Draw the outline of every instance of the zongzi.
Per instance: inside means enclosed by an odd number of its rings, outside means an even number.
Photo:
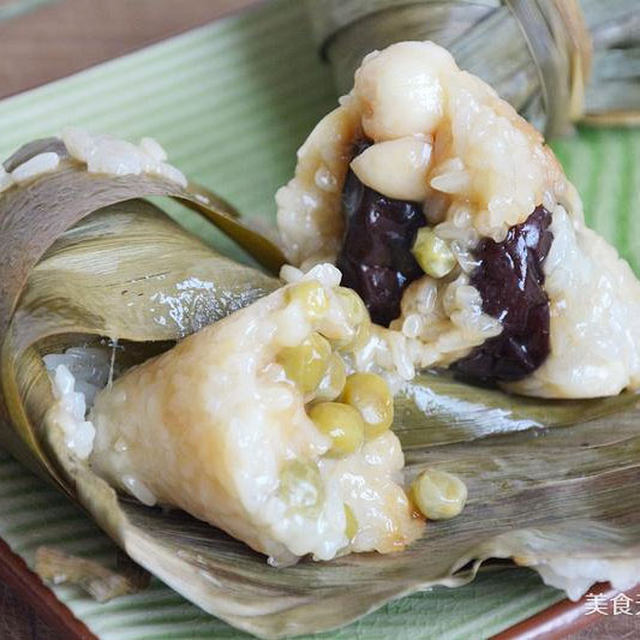
[[[459,69],[448,51],[430,42],[401,42],[367,55],[356,73],[353,90],[317,125],[299,151],[295,177],[277,193],[278,222],[288,260],[304,269],[324,260],[335,263],[343,273],[343,284],[360,293],[378,327],[373,330],[373,343],[362,351],[361,367],[395,368],[407,380],[419,369],[448,366],[466,379],[501,385],[508,390],[533,396],[569,398],[615,395],[624,389],[640,387],[640,284],[626,262],[601,238],[585,226],[581,200],[541,135],[481,80]]]
[[[75,390],[73,377],[63,363],[56,366],[54,379],[58,401],[51,409],[50,422],[66,433],[68,446],[111,485],[149,505],[173,505],[219,527],[282,564],[308,554],[325,561],[345,552],[375,550],[385,553],[401,550],[421,533],[423,521],[416,513],[402,487],[403,455],[398,438],[390,429],[393,417],[392,394],[386,381],[378,375],[353,373],[349,354],[366,336],[369,319],[363,304],[352,291],[339,287],[340,273],[332,265],[319,265],[305,276],[255,303],[184,339],[175,348],[130,370],[97,393],[87,421],[83,395]]]

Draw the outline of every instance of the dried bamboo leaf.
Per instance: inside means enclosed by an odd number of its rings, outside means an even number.
[[[135,200],[113,205],[91,214],[63,235],[32,270],[13,323],[20,323],[23,340],[32,340],[29,328],[41,339],[46,336],[44,326],[48,325],[52,333],[83,333],[87,331],[117,338],[142,341],[172,340],[191,333],[247,304],[275,288],[276,281],[266,275],[222,257],[212,251],[196,238],[183,231],[151,203]],[[104,317],[104,308],[118,308],[117,318]],[[39,311],[45,304],[50,312],[45,319]],[[88,328],[84,321],[88,316],[92,319]],[[95,286],[97,276],[100,284]]]
[[[538,399],[508,394],[496,389],[480,388],[455,379],[448,372],[430,373],[426,372],[404,385],[395,400],[397,420],[395,430],[401,440],[404,449],[472,441],[480,438],[529,430],[541,430],[595,420],[632,407],[638,402],[637,394],[628,392],[612,397],[581,400],[554,400],[542,402]]]
[[[400,40],[432,40],[451,51],[460,67],[484,79],[507,101],[549,136],[566,132],[569,122],[581,120],[594,124],[637,124],[640,101],[638,90],[640,74],[636,63],[640,42],[640,17],[635,0],[558,0],[553,2],[513,0],[486,0],[479,2],[464,0],[377,0],[371,3],[360,0],[307,0],[317,38],[324,54],[332,65],[339,91],[349,91],[354,73],[364,55],[374,49],[381,49]]]
[[[0,336],[4,333],[16,302],[30,272],[52,243],[68,229],[90,213],[106,206],[134,198],[153,196],[170,196],[183,202],[212,221],[269,269],[276,271],[284,261],[281,250],[263,235],[241,222],[232,207],[205,189],[189,183],[185,189],[175,182],[160,177],[145,174],[116,176],[88,173],[82,165],[72,160],[55,139],[34,142],[18,151],[3,164],[8,170],[54,145],[63,160],[56,171],[41,175],[23,187],[13,187],[4,192],[0,201],[0,233],[3,240],[3,250],[0,256],[0,303]]]
[[[90,559],[69,555],[53,548],[42,546],[37,549],[35,559],[35,571],[43,580],[58,584],[68,584],[77,585],[99,602],[107,602],[113,599],[124,595],[136,593],[146,588],[149,584],[150,574],[137,568],[129,560],[129,565],[114,571]]]

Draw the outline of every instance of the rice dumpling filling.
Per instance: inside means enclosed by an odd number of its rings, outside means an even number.
[[[580,200],[543,138],[486,84],[458,68],[447,51],[429,42],[403,42],[367,55],[356,73],[353,90],[316,127],[300,149],[294,178],[277,193],[278,223],[288,259],[305,270],[320,261],[333,261],[344,273],[344,283],[360,293],[376,323],[370,343],[358,355],[359,366],[393,370],[410,379],[418,368],[445,366],[481,383],[496,383],[522,393],[552,397],[586,397],[615,394],[627,387],[640,387],[640,326],[632,320],[640,311],[640,285],[626,263],[585,227]],[[580,279],[582,298],[571,288]],[[554,256],[563,253],[565,265]],[[572,274],[565,266],[572,261]]]
[[[487,237],[471,252],[480,264],[471,272],[471,283],[481,294],[483,312],[501,321],[503,329],[500,335],[489,339],[453,365],[453,369],[467,378],[489,383],[517,381],[531,373],[543,363],[550,351],[549,336],[550,313],[548,299],[543,289],[544,276],[542,265],[551,245],[552,235],[548,230],[552,215],[540,204],[524,223],[511,227],[502,243]],[[420,265],[412,252],[419,229],[426,226],[427,222],[420,203],[391,199],[364,185],[350,168],[345,181],[342,197],[346,228],[344,240],[336,264],[343,274],[343,284],[355,290],[363,299],[375,324],[386,326],[399,315],[402,296],[407,286],[431,270],[428,264]],[[355,157],[371,146],[370,141],[362,141],[355,144]]]
[[[471,273],[471,282],[480,293],[484,312],[501,321],[503,329],[499,335],[474,348],[468,356],[454,363],[453,369],[466,377],[485,382],[511,382],[519,380],[536,370],[546,359],[550,351],[550,316],[549,301],[544,289],[543,265],[554,237],[549,230],[552,215],[540,204],[525,222],[511,228],[501,243],[488,238],[483,239],[473,253],[481,264]]]
[[[117,488],[146,502],[176,506],[230,533],[282,564],[308,554],[323,561],[350,551],[378,551],[384,553],[400,550],[421,533],[422,521],[415,517],[402,485],[403,456],[398,439],[390,429],[393,416],[392,394],[386,381],[376,374],[353,372],[352,353],[368,340],[370,321],[364,305],[352,291],[338,286],[341,274],[332,265],[320,265],[307,274],[289,271],[295,282],[183,340],[170,351],[127,372],[97,395],[89,418],[96,431],[89,462],[93,470]]]
[[[343,275],[343,285],[353,289],[362,297],[374,323],[386,326],[400,314],[400,300],[408,284],[425,274],[411,252],[418,228],[427,225],[420,203],[392,199],[363,184],[353,171],[349,169],[342,195],[346,229],[344,241],[336,262]],[[357,144],[355,150],[357,156],[372,144],[364,141]]]

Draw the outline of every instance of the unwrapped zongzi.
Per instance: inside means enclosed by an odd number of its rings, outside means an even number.
[[[497,383],[510,390],[534,396],[568,398],[613,395],[640,384],[640,284],[629,267],[605,241],[585,226],[580,199],[540,134],[481,80],[459,69],[447,51],[429,42],[402,42],[368,55],[356,73],[354,89],[317,125],[299,151],[295,177],[277,193],[278,221],[288,259],[305,269],[319,261],[333,261],[344,274],[343,284],[359,292],[380,328],[373,333],[376,343],[363,351],[361,366],[393,368],[409,380],[417,369],[448,366],[462,376],[484,383]]]

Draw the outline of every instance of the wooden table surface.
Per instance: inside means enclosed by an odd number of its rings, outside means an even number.
[[[0,99],[68,75],[97,63],[123,54],[254,4],[260,0],[0,0]],[[29,606],[15,597],[6,585],[0,584],[0,640],[66,640],[43,623]],[[640,638],[640,616],[606,616],[585,630],[566,640],[629,640]]]

